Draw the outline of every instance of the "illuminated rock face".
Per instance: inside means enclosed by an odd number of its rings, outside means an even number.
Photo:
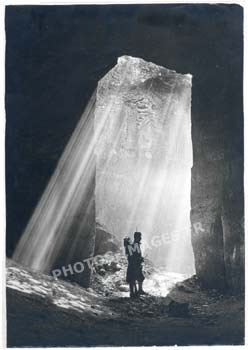
[[[95,114],[95,136],[97,141],[96,152],[96,220],[119,238],[132,234],[137,229],[143,233],[145,243],[148,245],[146,251],[155,263],[165,265],[170,271],[193,272],[193,255],[190,240],[190,171],[192,164],[191,125],[191,74],[183,75],[140,59],[127,56],[120,57],[117,64],[98,84]]]
[[[233,131],[228,129],[222,114],[207,120],[198,115],[192,115],[194,162],[192,165],[191,134],[191,76],[179,74],[141,59],[124,56],[119,59],[117,65],[98,83],[95,117],[95,127],[97,140],[96,155],[96,216],[98,221],[119,238],[131,234],[137,229],[142,232],[145,240],[149,245],[146,250],[149,257],[158,265],[164,264],[170,271],[191,272],[194,259],[197,275],[208,288],[229,288],[236,293],[244,289],[244,219],[242,157],[233,155],[234,143],[230,137]],[[192,241],[194,257],[191,248],[190,241]],[[191,223],[188,216],[191,209]]]

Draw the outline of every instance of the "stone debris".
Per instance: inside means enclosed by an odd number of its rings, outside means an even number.
[[[190,304],[186,302],[179,302],[175,300],[171,299],[167,307],[167,312],[169,317],[189,317],[189,314]]]
[[[157,332],[167,339],[168,332],[180,332],[185,342],[185,329],[192,331],[192,326],[196,331],[200,327],[202,331],[206,330],[207,337],[203,344],[209,343],[209,335],[208,328],[212,327],[213,337],[211,344],[216,344],[216,338],[220,331],[233,337],[232,343],[240,341],[243,333],[244,301],[243,297],[225,295],[220,299],[217,294],[213,295],[207,290],[201,287],[197,278],[193,276],[179,283],[179,289],[176,274],[169,274],[164,270],[164,279],[161,283],[162,271],[150,266],[150,275],[147,275],[147,281],[160,281],[156,290],[163,289],[170,278],[170,286],[166,296],[152,295],[154,288],[148,294],[136,299],[129,299],[128,294],[128,287],[125,281],[125,258],[120,254],[117,263],[122,269],[110,268],[112,260],[102,261],[102,270],[105,263],[105,276],[101,276],[96,269],[93,275],[93,281],[92,288],[85,289],[74,283],[70,283],[36,272],[24,268],[9,260],[7,262],[7,282],[8,324],[19,332],[19,339],[27,339],[35,334],[33,330],[38,327],[45,340],[48,332],[53,335],[57,327],[64,326],[62,334],[68,334],[71,330],[70,342],[77,331],[82,339],[89,337],[89,330],[92,329],[91,340],[94,341],[96,333],[104,328],[104,335],[115,338],[118,346],[119,337],[123,335],[123,327],[128,328],[132,337],[134,328],[138,330],[142,340],[147,336],[151,346],[151,337],[157,340]],[[58,337],[54,337],[54,343],[58,347]],[[193,292],[191,293],[185,292],[183,286]],[[109,343],[104,340],[100,345]],[[204,342],[201,335],[200,343]],[[133,339],[128,345],[133,345]],[[236,333],[231,334],[234,328]]]

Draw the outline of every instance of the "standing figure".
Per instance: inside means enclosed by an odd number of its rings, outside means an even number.
[[[134,241],[132,244],[130,238],[125,238],[124,240],[125,252],[127,256],[128,260],[128,264],[126,281],[129,283],[130,293],[130,299],[139,296],[137,295],[147,294],[143,290],[143,282],[145,278],[142,269],[142,263],[144,262],[144,258],[142,256],[140,247],[141,241],[141,232],[134,232]],[[137,288],[136,281],[138,284],[138,291]]]

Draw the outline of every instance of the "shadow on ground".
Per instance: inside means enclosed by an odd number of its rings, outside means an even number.
[[[107,345],[120,346],[183,345],[227,345],[244,343],[244,301],[242,296],[223,295],[214,290],[209,291],[202,288],[195,276],[178,283],[172,287],[167,297],[147,295],[138,299],[130,300],[129,298],[116,295],[106,297],[91,289],[85,290],[74,284],[56,280],[51,277],[23,269],[9,260],[7,270],[7,337],[8,347],[83,346],[94,346]]]

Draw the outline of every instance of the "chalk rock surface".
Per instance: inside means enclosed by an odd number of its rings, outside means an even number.
[[[96,215],[97,221],[113,234],[120,239],[127,235],[132,235],[135,230],[140,230],[149,244],[155,234],[161,234],[168,232],[181,231],[181,237],[176,244],[172,242],[174,238],[165,246],[149,249],[149,257],[158,264],[166,264],[168,270],[190,273],[193,265],[193,255],[190,240],[190,171],[192,164],[191,124],[191,74],[181,74],[142,59],[128,56],[123,56],[118,59],[117,65],[112,69],[99,81],[96,95],[95,118],[96,156]],[[179,255],[185,258],[176,260]]]

